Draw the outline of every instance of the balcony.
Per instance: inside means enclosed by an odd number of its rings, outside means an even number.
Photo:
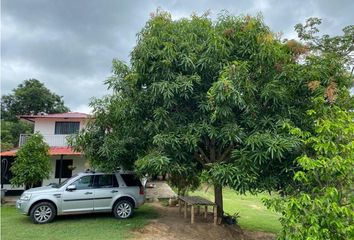
[[[68,146],[67,141],[67,137],[71,135],[56,134],[58,135],[51,134],[49,135],[42,135],[44,140],[48,145],[52,147],[56,146],[59,147]],[[32,134],[20,134],[19,143],[19,147],[21,147],[27,140]]]

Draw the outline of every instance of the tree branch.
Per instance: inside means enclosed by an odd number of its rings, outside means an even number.
[[[200,153],[202,156],[202,157],[206,162],[206,163],[210,162],[209,158],[207,157],[202,148],[198,147],[198,149]]]
[[[199,151],[195,151],[194,154],[195,157],[204,167],[207,163],[201,156],[198,152]]]
[[[221,162],[224,161],[225,158],[229,155],[232,150],[234,146],[234,144],[230,144],[227,148],[223,153],[219,159],[217,159],[217,162]]]
[[[216,162],[216,155],[215,142],[216,144],[215,138],[211,138],[213,139],[210,139],[210,145],[209,149],[210,155],[209,161],[210,160],[209,162]]]
[[[216,159],[219,159],[221,155],[222,150],[222,146],[220,143],[218,149],[217,147],[216,155]]]

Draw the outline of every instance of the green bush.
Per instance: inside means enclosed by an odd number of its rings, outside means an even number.
[[[307,239],[316,240],[333,239],[340,240],[353,239],[354,233],[354,205],[353,184],[354,176],[353,172],[354,162],[354,114],[350,111],[345,111],[333,106],[325,109],[323,112],[309,111],[310,115],[316,116],[315,127],[315,133],[302,132],[298,129],[292,129],[293,133],[300,136],[303,140],[307,152],[296,160],[302,169],[296,172],[293,179],[299,183],[299,189],[293,194],[287,197],[278,199],[274,201],[269,200],[265,202],[283,214],[280,220],[283,227],[279,239]]]
[[[36,184],[41,183],[42,180],[48,178],[51,170],[49,151],[49,146],[43,141],[43,137],[37,132],[29,137],[25,144],[21,147],[17,153],[16,159],[13,165],[10,169],[13,174],[11,181],[10,179],[12,185],[17,186],[25,185],[27,187],[32,187]]]

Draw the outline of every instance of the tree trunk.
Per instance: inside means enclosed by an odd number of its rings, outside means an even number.
[[[218,218],[221,218],[223,215],[223,203],[222,186],[220,185],[214,185],[214,189],[215,203],[217,206],[217,212]]]
[[[217,207],[217,214],[218,218],[222,217],[223,215],[223,201],[222,190],[222,186],[218,184],[219,185],[214,185],[214,191],[215,203]],[[213,137],[210,141],[209,147],[210,151],[210,161],[211,163],[215,163],[216,161],[216,153],[215,140]]]

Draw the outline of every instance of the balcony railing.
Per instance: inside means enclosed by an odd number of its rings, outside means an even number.
[[[60,134],[56,135],[53,134],[49,135],[44,135],[42,134],[44,141],[50,146],[56,146],[60,147],[64,146],[68,146],[67,139],[68,136],[71,136],[69,135],[64,135]],[[20,148],[27,140],[32,134],[20,134],[19,145]]]

